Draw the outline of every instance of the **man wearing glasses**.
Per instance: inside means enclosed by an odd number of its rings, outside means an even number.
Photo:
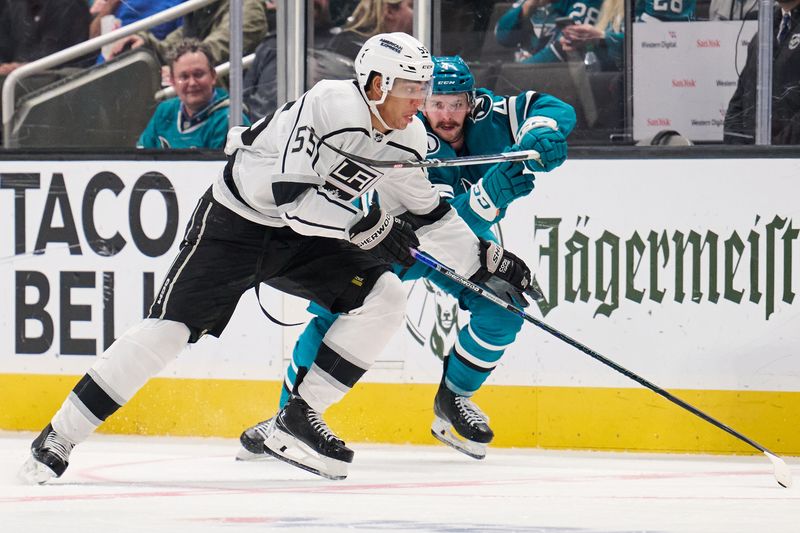
[[[196,39],[188,38],[179,42],[173,50],[169,61],[170,81],[178,96],[160,104],[137,142],[137,148],[153,148],[174,149],[199,148],[220,149],[224,147],[229,125],[229,94],[223,89],[215,86],[218,77],[211,63],[211,55],[207,45]],[[243,115],[241,121],[243,125],[250,126],[250,121]]]

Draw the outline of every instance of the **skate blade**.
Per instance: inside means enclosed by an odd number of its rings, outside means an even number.
[[[277,428],[276,427],[265,441],[264,448],[266,453],[282,461],[327,479],[336,480],[344,480],[347,476],[347,463],[320,455],[304,443],[291,435]]]
[[[31,485],[36,484],[44,484],[53,479],[58,477],[49,467],[29,456],[18,472],[18,477],[22,483]]]
[[[272,460],[272,456],[266,453],[254,453],[249,451],[243,447],[240,447],[236,454],[235,459],[237,461],[257,462],[258,461],[268,461]]]
[[[465,439],[456,433],[449,422],[437,417],[434,421],[431,428],[431,433],[436,439],[445,444],[474,459],[481,460],[485,458],[486,454],[486,445]]]

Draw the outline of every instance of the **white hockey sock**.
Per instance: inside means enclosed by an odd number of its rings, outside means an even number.
[[[175,359],[188,342],[190,331],[184,324],[167,320],[147,319],[127,331],[102,354],[67,398],[53,418],[52,424],[55,431],[74,443],[82,442],[109,416],[128,401],[149,379],[157,374],[170,362]]]
[[[304,378],[298,390],[303,399],[316,411],[322,413],[331,405],[339,401],[372,365],[379,354],[402,324],[405,308],[405,292],[399,279],[392,272],[386,272],[377,281],[361,307],[339,316],[326,334],[315,361]]]

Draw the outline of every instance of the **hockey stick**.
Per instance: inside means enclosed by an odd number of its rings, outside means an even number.
[[[535,150],[525,150],[483,155],[474,155],[451,158],[416,160],[412,159],[391,161],[371,159],[352,154],[330,144],[312,132],[313,136],[328,148],[353,161],[376,168],[420,168],[466,166],[508,161],[512,162],[519,161],[534,160],[541,165],[541,155]]]
[[[792,482],[791,471],[783,460],[768,449],[684,401],[658,386],[645,379],[532,316],[521,309],[506,302],[490,292],[485,290],[437,261],[433,258],[415,249],[411,249],[412,256],[418,261],[444,275],[450,279],[511,312],[516,314],[550,334],[647,388],[695,415],[732,435],[765,454],[773,464],[775,477],[778,484],[785,488],[790,487]]]

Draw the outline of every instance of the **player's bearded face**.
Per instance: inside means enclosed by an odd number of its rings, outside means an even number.
[[[384,102],[377,106],[383,120],[393,129],[404,129],[412,122],[413,118],[422,107],[430,92],[430,83],[400,79],[396,79]]]
[[[427,99],[423,112],[435,134],[445,141],[450,143],[461,138],[465,121],[470,110],[468,94],[464,93],[459,94],[433,95]]]

